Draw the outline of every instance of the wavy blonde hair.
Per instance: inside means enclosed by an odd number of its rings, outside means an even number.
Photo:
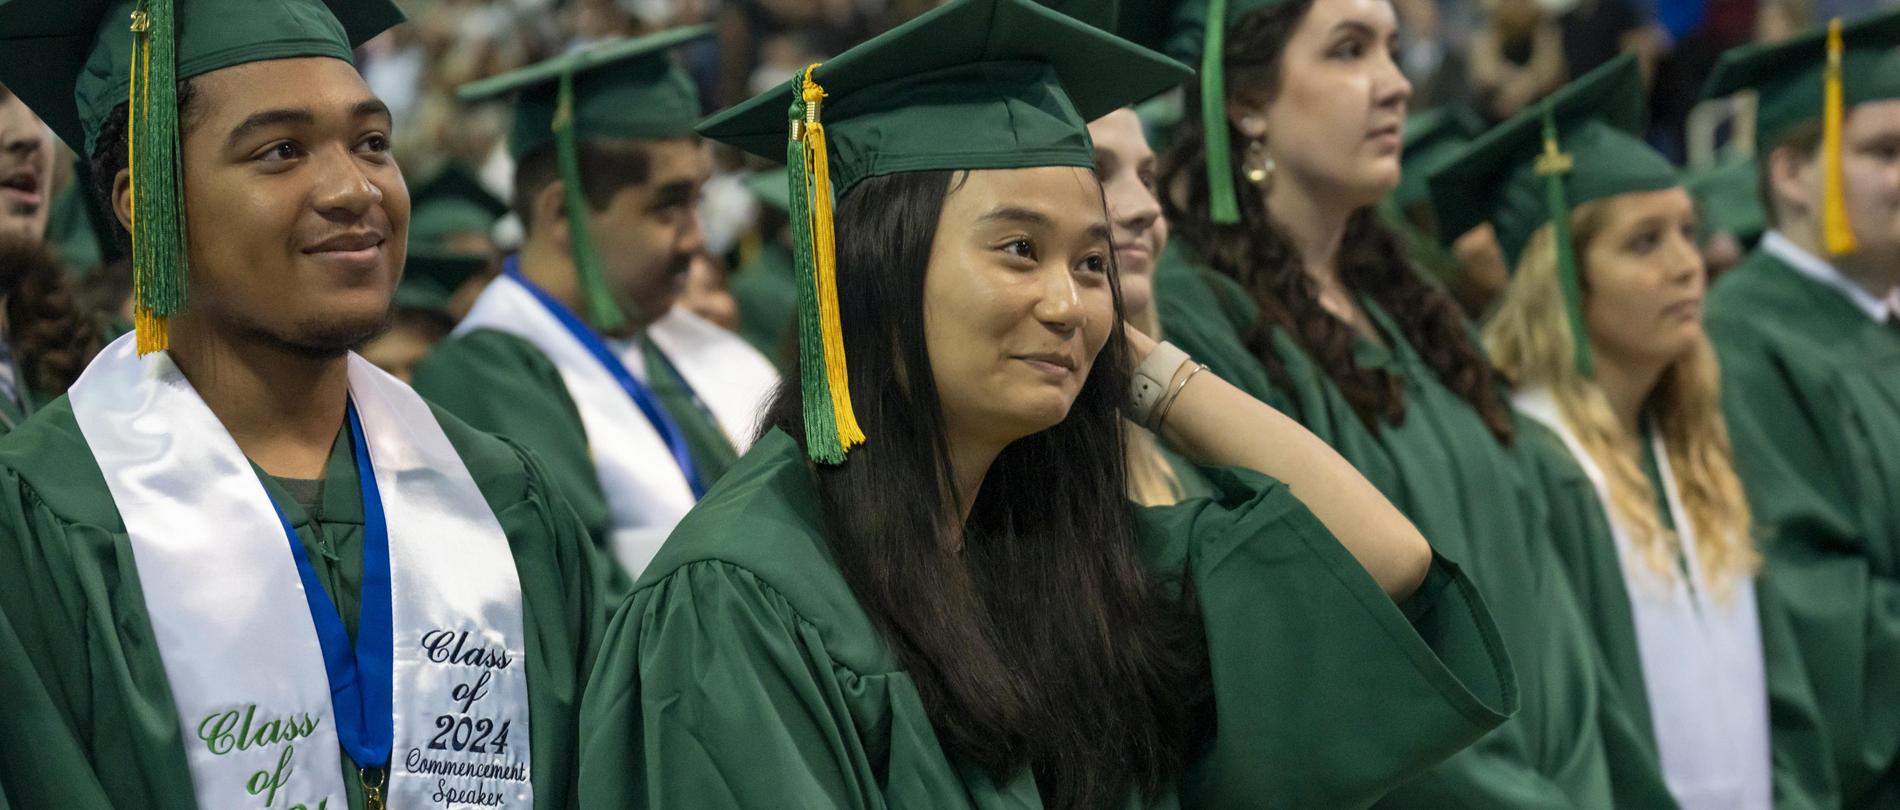
[[[1680,577],[1679,542],[1657,515],[1658,494],[1639,464],[1642,439],[1623,430],[1597,382],[1579,375],[1558,274],[1553,229],[1547,225],[1532,236],[1495,314],[1483,329],[1484,344],[1499,369],[1517,386],[1549,388],[1567,425],[1607,478],[1610,507],[1629,531],[1631,542],[1652,569],[1666,577]],[[1720,407],[1719,368],[1707,337],[1669,367],[1643,406],[1660,435],[1691,525],[1703,575],[1719,597],[1727,595],[1739,579],[1753,575],[1761,561],[1753,542],[1751,515],[1734,466],[1730,438]],[[1606,227],[1608,199],[1578,206],[1572,213],[1573,243],[1585,278],[1584,295],[1588,297],[1588,270],[1581,266],[1588,244]]]
[[[1154,433],[1124,418],[1124,445],[1127,464],[1127,486],[1129,499],[1143,506],[1163,506],[1175,504],[1185,497],[1185,491],[1176,473],[1161,450],[1158,437]],[[1132,325],[1158,340],[1162,340],[1157,307],[1151,305],[1142,316],[1133,320]]]

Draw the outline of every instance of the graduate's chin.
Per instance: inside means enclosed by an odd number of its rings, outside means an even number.
[[[393,309],[385,309],[380,316],[366,317],[314,319],[282,329],[258,328],[253,334],[260,340],[290,355],[319,360],[340,357],[388,331],[391,325]]]

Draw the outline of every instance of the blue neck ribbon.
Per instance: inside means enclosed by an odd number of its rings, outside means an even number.
[[[523,287],[567,329],[596,359],[634,402],[666,444],[685,478],[696,500],[704,496],[705,489],[691,457],[684,432],[677,423],[660,405],[657,396],[650,387],[635,377],[609,346],[570,309],[524,276],[519,270],[518,257],[510,256],[504,262],[503,273]]]
[[[282,510],[273,503],[289,543],[323,655],[340,742],[358,769],[381,768],[389,763],[393,740],[393,632],[391,575],[387,526],[373,467],[354,402],[347,406],[347,417],[364,513],[364,566],[357,637],[353,646],[333,600],[324,588],[294,528]]]

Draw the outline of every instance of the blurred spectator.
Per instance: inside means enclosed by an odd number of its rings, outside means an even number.
[[[1508,118],[1563,84],[1565,78],[1564,47],[1562,35],[1555,20],[1534,0],[1485,0],[1491,23],[1472,40],[1469,53],[1470,80],[1480,111],[1493,123]]]

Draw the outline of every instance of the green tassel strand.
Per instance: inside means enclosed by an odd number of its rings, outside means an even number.
[[[846,455],[839,436],[830,390],[821,330],[817,291],[814,240],[811,231],[810,179],[807,175],[805,153],[801,135],[806,113],[801,88],[804,75],[802,70],[793,82],[794,101],[788,115],[794,134],[789,141],[787,153],[791,229],[794,243],[794,264],[798,281],[799,306],[798,311],[800,370],[807,453],[814,461],[825,464],[842,464]]]
[[[558,105],[553,124],[558,162],[564,190],[564,208],[569,228],[570,253],[575,267],[585,308],[593,327],[603,332],[613,333],[625,326],[628,318],[616,302],[606,281],[599,256],[586,221],[587,206],[582,187],[573,112],[575,103],[572,73],[560,75]]]
[[[1201,106],[1202,122],[1205,133],[1206,157],[1212,222],[1219,225],[1232,225],[1241,222],[1231,162],[1229,126],[1225,107],[1224,70],[1224,35],[1227,0],[1208,0],[1208,5],[1201,70]]]
[[[1594,358],[1584,319],[1581,300],[1581,281],[1573,244],[1569,218],[1570,214],[1564,177],[1573,169],[1571,156],[1561,153],[1554,116],[1550,106],[1546,103],[1543,113],[1544,154],[1537,161],[1537,172],[1545,178],[1546,203],[1552,227],[1559,279],[1574,350],[1574,363],[1578,373],[1587,379],[1594,376]]]
[[[129,148],[134,157],[134,265],[137,306],[157,318],[168,318],[182,311],[186,302],[187,246],[185,212],[181,196],[182,161],[180,157],[174,0],[146,0],[135,15],[136,49],[146,53],[137,86],[131,88],[131,103],[138,106]]]

